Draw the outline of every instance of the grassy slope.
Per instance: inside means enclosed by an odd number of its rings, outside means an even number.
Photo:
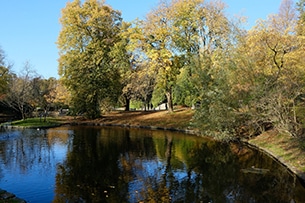
[[[304,138],[302,139],[294,138],[288,135],[280,134],[276,132],[266,132],[250,140],[249,139],[249,143],[256,146],[272,155],[274,157],[285,165],[295,173],[297,174],[305,180],[305,142]]]

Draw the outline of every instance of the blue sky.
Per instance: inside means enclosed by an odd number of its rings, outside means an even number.
[[[3,0],[0,4],[0,46],[6,54],[8,60],[14,64],[13,71],[17,73],[21,70],[25,62],[29,62],[34,70],[40,75],[45,78],[54,77],[59,78],[57,72],[58,62],[57,64],[58,54],[58,50],[56,44],[57,38],[60,31],[60,26],[59,21],[61,9],[65,7],[66,3],[70,0],[50,0],[46,1],[36,0]],[[228,16],[232,17],[236,14],[248,17],[248,23],[247,27],[252,27],[255,23],[257,19],[265,19],[270,14],[277,13],[281,0],[223,0],[228,6],[226,11]],[[125,21],[130,21],[138,17],[143,18],[147,12],[157,5],[158,0],[106,0],[106,3],[110,5],[116,10],[120,10]]]

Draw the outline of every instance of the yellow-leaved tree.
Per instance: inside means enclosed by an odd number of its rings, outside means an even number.
[[[62,27],[57,42],[60,53],[59,64],[59,74],[63,83],[67,88],[71,96],[71,109],[76,113],[85,113],[88,117],[93,118],[100,116],[101,111],[100,106],[102,101],[106,98],[110,100],[115,101],[120,94],[120,82],[119,84],[120,75],[117,68],[113,64],[113,57],[111,53],[116,42],[119,41],[119,35],[122,23],[121,12],[114,10],[103,1],[95,0],[86,0],[83,2],[79,0],[75,0],[68,3],[62,11],[62,15],[60,19]]]
[[[244,37],[240,42],[235,54],[234,59],[235,70],[231,81],[232,91],[239,99],[241,103],[237,113],[242,114],[245,121],[243,125],[248,135],[255,134],[272,127],[278,130],[295,136],[302,134],[302,123],[300,118],[305,116],[300,115],[299,111],[305,88],[305,81],[303,75],[305,74],[304,63],[304,41],[301,37],[297,35],[297,16],[294,7],[294,2],[290,0],[283,0],[277,14],[270,15],[267,20],[260,20]]]

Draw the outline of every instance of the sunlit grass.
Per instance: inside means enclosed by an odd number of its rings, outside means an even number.
[[[193,111],[189,109],[190,110],[179,111],[175,111],[170,113],[165,111],[157,117],[158,116],[148,119],[143,119],[142,124],[144,124],[148,126],[155,126],[180,129],[185,129],[189,127],[190,127],[190,122],[192,118],[193,114]]]
[[[59,123],[57,119],[56,118],[48,117],[47,116],[46,120],[43,118],[29,118],[22,120],[14,121],[10,124],[13,126],[28,127],[50,127],[57,126]]]
[[[176,107],[174,111],[175,112],[161,111],[114,111],[104,115],[100,122],[103,122],[105,124],[132,125],[130,126],[144,126],[142,127],[148,126],[160,128],[185,129],[192,129],[191,122],[192,118],[194,114],[194,110],[190,109],[191,108]]]
[[[271,153],[278,158],[279,158],[286,163],[298,169],[303,172],[305,172],[305,162],[304,158],[305,154],[305,143],[304,139],[300,139],[284,134],[279,134],[281,133],[271,135],[267,133],[264,134],[254,139],[249,141],[249,142],[258,146],[266,150]]]

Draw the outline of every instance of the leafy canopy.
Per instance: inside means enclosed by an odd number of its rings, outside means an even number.
[[[62,25],[62,29],[59,35],[57,44],[60,51],[59,66],[59,73],[63,82],[71,93],[71,103],[74,107],[75,113],[86,113],[90,117],[98,117],[100,114],[100,102],[107,97],[115,100],[119,91],[117,85],[119,78],[118,70],[113,67],[111,63],[113,59],[111,55],[112,48],[119,39],[118,34],[120,32],[122,20],[120,12],[114,10],[103,1],[93,0],[87,0],[82,4],[80,0],[76,0],[68,3],[62,11],[62,15],[60,21]]]

